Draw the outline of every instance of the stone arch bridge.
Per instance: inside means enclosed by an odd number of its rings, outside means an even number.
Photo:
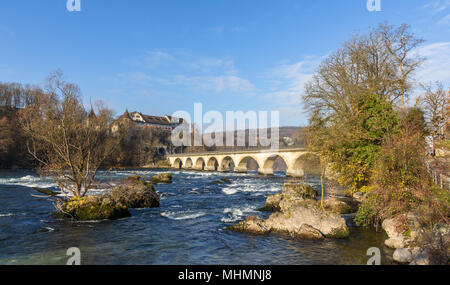
[[[305,173],[305,167],[312,158],[318,161],[318,157],[313,153],[309,152],[303,148],[294,148],[290,149],[278,149],[234,151],[226,152],[187,153],[167,155],[172,168],[181,169],[203,171],[209,171],[228,172],[233,171],[236,173],[246,173],[248,162],[253,159],[258,165],[258,174],[271,175],[275,172],[273,168],[274,162],[278,159],[282,159],[286,166],[286,175],[293,177],[303,177]]]

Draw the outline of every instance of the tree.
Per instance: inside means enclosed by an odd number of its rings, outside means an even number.
[[[423,114],[417,108],[411,108],[408,113],[403,115],[395,133],[385,139],[376,158],[374,167],[370,194],[368,199],[364,202],[357,215],[356,222],[361,225],[377,224],[384,219],[399,214],[403,214],[415,208],[428,198],[430,194],[430,185],[427,171],[425,165],[425,150]]]
[[[407,92],[411,87],[410,81],[411,75],[421,64],[424,59],[419,56],[412,56],[410,51],[412,51],[425,41],[417,37],[410,31],[410,25],[404,24],[396,28],[387,24],[381,24],[378,29],[379,34],[384,42],[384,46],[389,55],[394,59],[394,63],[399,73],[397,77],[399,89],[398,94],[401,99],[402,112],[406,112],[405,98],[407,94]]]
[[[1,136],[0,137],[0,166],[2,166],[6,164],[8,159],[9,154],[14,142],[13,137],[13,133],[11,129],[9,120],[5,117],[1,118],[0,119],[0,132]]]
[[[102,106],[98,106],[97,111],[88,112],[82,103],[78,86],[63,80],[63,75],[59,70],[49,76],[47,80],[46,92],[37,95],[29,106],[20,111],[20,124],[26,136],[26,144],[28,151],[40,164],[40,172],[53,178],[61,190],[62,194],[83,197],[93,186],[95,182],[95,176],[105,160],[116,147],[120,139],[111,135],[111,126],[112,120],[111,111]]]
[[[450,93],[450,89],[446,92],[441,82],[434,82],[436,83],[420,84],[420,85],[425,92],[420,98],[421,103],[425,112],[425,116],[427,125],[430,132],[433,138],[433,153],[434,151],[434,139],[444,139],[444,128],[448,120],[448,114],[447,110],[449,105]]]
[[[403,105],[411,86],[410,82],[414,71],[423,60],[419,57],[412,55],[411,51],[413,47],[417,47],[422,41],[409,32],[409,28],[406,24],[397,28],[386,25],[381,25],[376,29],[371,31],[366,35],[356,35],[348,41],[336,52],[323,61],[311,80],[306,84],[303,100],[306,109],[310,114],[310,125],[308,130],[309,144],[314,146],[321,154],[328,157],[333,169],[341,175],[340,183],[346,185],[351,185],[353,190],[359,190],[368,185],[375,159],[379,151],[384,138],[392,132],[398,121],[394,106],[400,100]]]

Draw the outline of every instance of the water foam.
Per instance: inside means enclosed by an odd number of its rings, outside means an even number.
[[[225,216],[221,219],[221,222],[226,223],[232,223],[236,222],[240,220],[249,213],[254,212],[255,210],[256,209],[248,205],[242,208],[225,208],[223,212]]]
[[[17,178],[0,178],[0,184],[7,185],[16,185],[20,186],[29,187],[48,188],[57,187],[56,183],[54,183],[51,179],[47,178],[41,178],[36,176],[28,175],[26,176]]]
[[[172,220],[180,220],[195,219],[206,215],[206,213],[202,212],[184,211],[178,212],[169,211],[165,212],[162,212],[161,215],[162,216]]]

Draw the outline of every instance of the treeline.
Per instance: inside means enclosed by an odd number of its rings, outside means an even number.
[[[327,172],[330,178],[334,178],[353,193],[362,192],[365,198],[355,219],[359,225],[379,225],[383,219],[398,215],[406,214],[410,211],[424,211],[420,216],[429,223],[433,224],[439,221],[447,223],[450,213],[448,191],[443,197],[436,195],[436,186],[431,183],[425,167],[426,149],[425,137],[430,135],[436,140],[444,140],[443,129],[448,120],[448,103],[450,91],[445,90],[441,84],[423,84],[424,95],[419,98],[414,106],[408,106],[407,100],[417,85],[414,80],[414,73],[425,60],[413,51],[424,42],[411,32],[408,25],[397,26],[381,25],[367,34],[356,35],[323,61],[312,79],[306,86],[303,98],[306,109],[309,113],[308,142],[313,150],[319,152],[324,163],[330,166]]]
[[[38,94],[42,93],[41,89],[35,86],[28,85],[24,85],[17,83],[0,83],[0,168],[9,168],[13,167],[26,168],[31,168],[37,165],[28,154],[25,143],[24,134],[19,124],[19,109],[27,106],[33,103],[34,99]]]
[[[112,136],[111,127],[115,122],[114,113],[99,101],[87,108],[82,104],[80,88],[76,85],[65,81],[61,72],[57,70],[46,79],[45,88],[17,83],[0,83],[0,168],[43,168],[48,161],[38,158],[48,150],[49,145],[60,144],[64,143],[56,137],[57,129],[67,125],[58,116],[70,117],[74,120],[70,124],[70,131],[74,131],[71,140],[73,144],[78,139],[88,138],[93,132],[89,129],[80,128],[80,133],[71,127],[79,124],[83,126],[102,117],[101,125],[104,132],[103,136]],[[156,165],[163,158],[157,147],[169,146],[170,134],[163,131],[138,126],[130,121],[125,120],[121,125],[120,132],[115,135],[120,137],[113,150],[101,160],[101,168],[120,167],[138,167],[151,164]],[[101,150],[103,141],[96,141],[97,147]],[[46,134],[46,137],[36,138],[37,134]],[[51,129],[52,125],[48,122],[54,122],[55,131]],[[68,108],[76,105],[78,109]],[[100,124],[95,127],[100,131]],[[48,115],[48,120],[42,121]]]

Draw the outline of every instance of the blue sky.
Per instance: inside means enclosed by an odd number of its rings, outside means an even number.
[[[369,12],[366,8],[366,0],[335,1],[331,0],[240,0],[179,0],[81,0],[82,12],[67,12],[65,0],[0,0],[0,81],[42,84],[48,74],[59,67],[68,79],[80,85],[85,101],[102,99],[120,115],[126,108],[149,114],[170,114],[179,110],[193,111],[194,102],[202,102],[204,111],[217,110],[221,112],[242,110],[247,111],[280,110],[281,125],[305,125],[307,121],[300,102],[303,86],[323,58],[336,49],[355,32],[363,33],[385,21],[393,24],[410,23],[414,32],[427,41],[418,52],[428,57],[428,62],[417,74],[418,81],[442,80],[449,87],[450,79],[450,0],[381,0],[382,12]]]

